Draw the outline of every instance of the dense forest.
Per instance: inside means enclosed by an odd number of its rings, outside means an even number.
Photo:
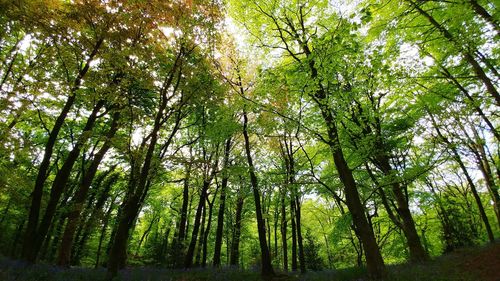
[[[27,267],[44,265],[105,271],[105,280],[120,278],[123,268],[150,268],[176,270],[238,268],[238,272],[257,271],[266,278],[320,271],[336,272],[346,268],[365,268],[368,279],[385,279],[393,264],[424,264],[444,254],[468,247],[493,244],[500,235],[500,93],[500,4],[493,0],[370,0],[348,1],[320,0],[0,0],[0,259],[20,262]]]

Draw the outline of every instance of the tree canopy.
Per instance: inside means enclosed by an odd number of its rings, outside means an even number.
[[[43,262],[63,266],[106,267],[109,281],[128,265],[184,269],[196,267],[221,267],[258,268],[263,276],[270,277],[286,272],[307,272],[365,266],[370,279],[386,279],[387,265],[405,262],[420,263],[462,247],[494,242],[500,233],[499,64],[500,16],[498,2],[481,0],[449,1],[382,0],[338,1],[309,0],[171,1],[26,0],[0,2],[0,255],[33,263]]]

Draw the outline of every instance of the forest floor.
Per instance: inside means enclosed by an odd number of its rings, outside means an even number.
[[[424,264],[404,264],[388,266],[389,274],[388,281],[407,281],[418,280],[441,281],[500,281],[500,243],[497,243],[479,248],[471,248],[463,249],[444,255]],[[29,266],[21,262],[0,257],[0,281],[88,281],[95,281],[104,280],[105,274],[105,269],[76,268],[64,269],[53,266],[40,264]],[[124,269],[117,280],[124,281],[137,281],[141,280],[154,281],[216,281],[221,280],[234,281],[243,281],[247,280],[256,281],[262,281],[258,272],[248,270],[242,271],[234,269],[198,269],[175,271],[160,268],[142,267]],[[341,270],[329,271],[309,272],[303,275],[280,274],[271,281],[367,281],[365,270],[358,268],[350,268]]]

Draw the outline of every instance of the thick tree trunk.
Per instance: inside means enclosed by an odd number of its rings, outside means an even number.
[[[318,82],[318,88],[315,92],[310,94],[311,98],[315,101],[320,111],[326,127],[328,135],[328,141],[336,168],[341,181],[343,183],[347,206],[351,214],[356,233],[359,237],[363,246],[369,275],[371,279],[381,279],[385,278],[387,274],[384,262],[378,246],[373,232],[368,223],[361,200],[352,171],[349,167],[343,153],[334,116],[332,110],[329,105],[330,102],[327,93],[322,84]],[[307,44],[301,44],[306,57],[309,58],[308,64],[311,78],[314,80],[318,78],[318,72],[315,65],[315,61],[312,57],[312,53]]]
[[[373,232],[368,223],[357,187],[352,171],[348,166],[347,162],[344,157],[337,131],[335,120],[330,109],[327,107],[326,94],[322,88],[314,96],[320,109],[327,128],[329,139],[329,145],[331,149],[335,165],[340,179],[344,186],[347,206],[351,214],[356,233],[359,237],[364,249],[368,272],[371,278],[376,279],[383,279],[387,274],[383,260]],[[315,70],[314,65],[310,67]]]
[[[47,178],[50,165],[50,159],[60,131],[63,126],[64,122],[76,99],[76,91],[80,88],[82,80],[89,70],[91,61],[94,59],[104,40],[104,38],[97,39],[97,41],[84,66],[79,72],[74,82],[69,95],[63,108],[57,118],[50,132],[49,137],[45,145],[44,152],[41,164],[40,164],[33,191],[31,195],[31,202],[27,226],[25,232],[22,253],[22,258],[30,262],[35,262],[38,249],[37,244],[40,245],[40,236],[38,233],[38,224],[41,206],[42,197],[44,185]]]
[[[251,155],[250,144],[247,128],[248,120],[247,114],[244,110],[243,115],[243,134],[245,142],[245,148],[248,165],[249,173],[252,186],[255,204],[258,230],[259,241],[261,252],[261,260],[262,264],[261,273],[264,276],[273,276],[275,275],[274,271],[272,267],[270,254],[266,239],[265,221],[263,217],[262,212],[259,189],[258,184],[258,180],[255,174],[255,169],[253,164],[253,160]],[[243,94],[243,90],[241,87],[241,80],[240,82],[240,88]]]
[[[103,145],[96,154],[85,173],[78,190],[70,203],[72,209],[68,215],[68,219],[61,242],[61,246],[59,250],[58,265],[66,267],[70,265],[71,251],[75,233],[77,226],[80,222],[81,213],[89,189],[100,164],[106,153],[111,146],[111,141],[115,134],[118,128],[118,123],[120,116],[120,112],[118,111],[114,113],[111,126],[106,136],[106,140]]]

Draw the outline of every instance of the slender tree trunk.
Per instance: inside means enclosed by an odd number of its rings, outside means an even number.
[[[479,210],[479,212],[485,226],[490,242],[494,243],[494,238],[493,234],[488,218],[486,214],[475,184],[472,179],[456,148],[441,132],[435,120],[433,115],[428,111],[429,115],[431,118],[434,127],[440,138],[448,147],[451,152],[454,159],[460,167],[467,181]]]
[[[86,171],[78,189],[70,204],[72,209],[68,215],[68,219],[61,242],[61,246],[59,250],[58,265],[66,267],[70,265],[71,251],[75,233],[77,226],[80,222],[81,214],[89,188],[97,172],[100,163],[111,146],[111,141],[115,134],[118,128],[118,123],[120,116],[120,112],[118,111],[114,113],[111,126],[106,136],[106,141],[96,154]]]
[[[183,191],[181,215],[179,227],[179,240],[182,244],[185,239],[187,228],[186,230],[187,220],[187,216],[189,200],[189,183],[192,163],[191,162],[187,164],[186,171],[186,175],[184,180]]]
[[[200,262],[203,244],[203,240],[205,233],[206,212],[207,210],[206,205],[204,202],[203,207],[202,216],[200,229],[200,233],[199,237],[196,242],[196,252],[194,265],[195,267],[199,267],[200,266]],[[208,201],[207,199],[204,200]]]
[[[138,256],[141,246],[144,241],[151,231],[154,224],[159,222],[159,218],[157,218],[154,216],[147,228],[141,237],[136,250],[135,255]]]
[[[224,152],[223,169],[223,173],[221,185],[221,190],[220,201],[217,219],[217,225],[214,250],[213,265],[215,267],[219,267],[221,263],[220,259],[221,253],[223,233],[224,220],[225,206],[226,196],[226,192],[229,176],[227,170],[229,166],[229,158],[231,146],[231,137],[226,140]]]
[[[497,220],[498,225],[500,228],[500,197],[498,192],[498,188],[495,183],[494,177],[483,144],[483,142],[474,126],[470,126],[473,129],[474,135],[477,141],[472,145],[471,149],[476,158],[478,165],[479,169],[483,175],[485,180],[486,186],[489,192],[493,202],[493,206]]]
[[[66,118],[76,99],[76,91],[80,88],[82,80],[89,70],[91,61],[93,60],[102,44],[105,38],[100,38],[97,41],[84,66],[79,72],[74,82],[69,95],[63,108],[57,118],[50,132],[49,137],[45,145],[42,161],[39,167],[38,173],[35,181],[35,185],[31,197],[31,203],[22,252],[22,258],[30,262],[35,262],[37,253],[37,243],[40,244],[40,237],[37,233],[44,184],[47,178],[50,165],[50,161],[57,138]]]
[[[493,135],[495,136],[496,140],[500,142],[500,135],[499,133],[480,107],[481,106],[477,105],[477,101],[472,97],[468,90],[464,87],[462,85],[448,70],[449,69],[445,68],[441,63],[439,65],[442,70],[442,71],[447,78],[464,94],[469,101],[471,106],[472,106],[481,117],[488,127]]]
[[[469,3],[472,7],[474,11],[486,21],[490,24],[491,24],[499,37],[500,34],[500,26],[497,20],[492,17],[486,9],[479,4],[477,0],[469,0]]]
[[[241,226],[242,214],[244,202],[244,197],[241,193],[241,190],[237,198],[236,210],[235,217],[235,223],[234,223],[232,239],[231,243],[230,260],[230,265],[234,266],[238,266],[239,262],[239,246],[241,230]]]
[[[53,219],[58,204],[61,196],[67,184],[73,167],[80,154],[80,152],[89,137],[89,132],[91,132],[94,126],[99,111],[104,105],[104,100],[98,101],[88,119],[79,139],[76,144],[70,152],[61,168],[56,175],[51,190],[48,204],[46,208],[44,216],[37,232],[38,241],[35,244],[35,248],[33,254],[35,259],[42,244],[46,236]]]
[[[109,193],[112,187],[119,178],[118,172],[108,176],[115,168],[115,165],[107,171],[97,176],[94,190],[88,201],[87,210],[83,213],[87,214],[91,212],[87,219],[81,223],[75,236],[76,243],[73,243],[73,248],[71,251],[71,264],[76,265],[80,264],[84,248],[91,233],[93,231],[97,221],[101,218],[105,204],[108,199]],[[100,193],[94,206],[94,197],[98,195],[96,194]],[[105,217],[104,219],[108,220],[110,219]],[[114,200],[110,202],[114,202]]]
[[[426,261],[430,258],[422,245],[411,213],[409,207],[408,201],[402,189],[403,189],[397,178],[394,177],[396,173],[390,165],[388,157],[384,154],[380,154],[378,160],[379,166],[386,177],[391,177],[392,183],[391,185],[393,194],[396,200],[397,206],[397,212],[401,219],[401,226],[407,242],[410,256],[410,261],[417,262],[422,262]]]
[[[328,135],[327,143],[330,147],[337,172],[342,183],[343,183],[347,206],[351,214],[353,222],[355,226],[356,233],[359,237],[363,245],[369,277],[373,279],[381,279],[385,278],[387,274],[384,262],[378,246],[373,232],[368,223],[361,200],[352,171],[349,167],[342,150],[342,146],[338,135],[338,131],[335,119],[332,110],[329,105],[330,103],[327,92],[321,83],[318,83],[318,89],[309,95],[315,102],[319,108],[326,127]],[[315,61],[312,57],[312,53],[307,44],[301,44],[306,57],[309,58],[308,63],[312,80],[318,79],[318,72],[315,65]]]
[[[301,208],[299,199],[297,195],[295,195],[295,207],[296,225],[297,237],[299,258],[300,266],[300,270],[303,275],[306,271],[306,264],[304,252],[303,240],[301,228]]]
[[[278,261],[274,261],[277,263],[279,263],[279,259],[280,256],[278,252],[278,231],[279,215],[279,209],[276,209],[275,215],[273,223],[274,235],[274,248],[273,257],[274,259],[278,259]]]
[[[112,241],[110,253],[109,254],[107,279],[112,280],[117,274],[119,269],[124,268],[127,255],[127,248],[129,233],[140,210],[144,199],[148,192],[151,183],[149,179],[154,156],[155,149],[157,144],[160,130],[162,125],[165,121],[164,116],[169,100],[167,94],[177,72],[178,75],[177,82],[173,90],[172,96],[175,93],[180,82],[182,71],[176,69],[181,67],[180,62],[183,53],[183,49],[177,55],[176,59],[170,73],[166,76],[160,92],[160,103],[155,118],[144,160],[140,165],[140,173],[131,172],[129,187],[129,192],[122,206],[115,235]],[[168,140],[162,149],[167,149],[173,137],[177,130],[180,121],[179,116]]]
[[[245,141],[245,148],[247,159],[250,178],[252,186],[256,210],[257,223],[258,231],[259,241],[261,252],[261,259],[262,263],[261,274],[264,276],[273,276],[275,275],[274,271],[272,267],[270,254],[266,239],[266,234],[264,218],[263,218],[258,184],[258,180],[255,174],[255,169],[253,164],[253,160],[251,155],[250,144],[247,128],[248,120],[247,114],[244,110],[243,115],[244,122],[243,123],[243,134]],[[243,89],[241,85],[241,78],[240,80],[240,89],[243,95],[244,94]]]
[[[202,215],[209,186],[210,186],[211,180],[205,179],[203,183],[203,186],[200,194],[200,198],[196,212],[192,232],[191,239],[185,259],[184,264],[184,268],[189,268],[192,266],[196,244],[198,240],[198,232],[199,232]]]
[[[478,62],[474,57],[472,52],[468,51],[465,47],[461,45],[447,29],[436,21],[429,13],[425,11],[415,2],[411,0],[406,0],[417,10],[419,14],[426,18],[450,43],[454,44],[458,47],[463,58],[469,63],[479,80],[483,83],[486,88],[488,92],[494,99],[497,105],[500,106],[500,95],[497,90],[493,82],[488,77]]]
[[[97,250],[95,263],[94,268],[98,268],[100,261],[101,252],[102,248],[102,245],[106,235],[106,231],[108,227],[110,217],[112,212],[114,208],[114,202],[116,198],[112,198],[114,199],[110,202],[110,205],[107,210],[103,219],[102,226],[100,232],[99,241]]]
[[[208,242],[208,237],[210,233],[211,227],[213,210],[213,206],[215,198],[215,195],[214,198],[211,203],[208,199],[207,202],[209,206],[208,213],[208,220],[206,226],[205,232],[203,236],[203,246],[201,266],[204,267],[202,268],[206,267],[207,260]]]
[[[297,237],[296,232],[295,211],[295,204],[294,204],[292,199],[290,199],[290,207],[291,219],[292,239],[292,250],[291,248],[292,260],[291,267],[293,272],[296,272],[298,268],[297,255]]]
[[[287,223],[286,212],[285,199],[286,195],[285,191],[282,191],[280,203],[281,205],[281,239],[282,243],[283,259],[283,268],[286,273],[288,270],[288,260],[287,229]]]
[[[18,224],[18,226],[16,230],[13,242],[11,245],[10,256],[14,258],[20,257],[19,256],[19,254],[17,250],[18,246],[19,243],[22,237],[23,229],[24,231],[25,222],[23,219],[22,222]]]
[[[183,262],[185,258],[185,241],[187,229],[187,225],[188,209],[190,208],[189,185],[191,171],[192,161],[186,164],[185,173],[185,177],[183,181],[183,187],[182,204],[180,216],[180,219],[176,226],[177,228],[173,238],[171,252],[172,250],[172,256],[176,258],[172,262],[174,268],[179,268],[183,266]]]

